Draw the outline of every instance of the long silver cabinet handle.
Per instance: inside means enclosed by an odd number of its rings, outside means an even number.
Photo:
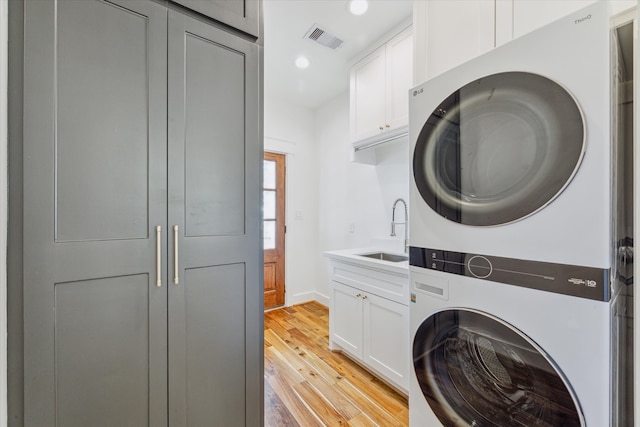
[[[178,258],[178,225],[174,225],[173,227],[174,235],[174,280],[173,278],[174,284],[179,284]]]
[[[156,283],[157,287],[161,287],[162,283],[161,260],[162,253],[161,252],[161,226],[156,226],[156,270],[157,278]]]

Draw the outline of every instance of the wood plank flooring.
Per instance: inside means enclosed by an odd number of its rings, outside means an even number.
[[[316,301],[266,312],[264,320],[265,386],[265,427],[299,426],[303,427],[326,426],[408,426],[408,408],[406,398],[395,391],[344,355],[329,351],[328,346],[328,309]]]

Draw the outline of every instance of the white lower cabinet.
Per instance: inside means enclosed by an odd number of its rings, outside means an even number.
[[[349,286],[335,280],[337,275],[333,274],[330,284],[330,349],[335,350],[342,350],[386,381],[401,391],[408,393],[409,357],[409,310],[408,303],[399,302],[376,295],[375,288],[383,282],[371,280],[369,284],[363,283],[376,274],[367,274],[367,270],[359,267],[338,264],[340,271],[350,271]],[[407,278],[395,277],[399,281],[407,281]],[[364,285],[359,287],[351,286],[360,282]],[[362,270],[366,275],[358,275],[358,270]]]
[[[330,321],[332,326],[331,337],[333,343],[339,345],[342,349],[358,359],[363,359],[364,306],[364,302],[361,297],[362,292],[354,288],[342,284],[338,282],[332,282],[333,287],[331,298],[333,303],[330,312]]]
[[[383,375],[404,390],[408,390],[409,311],[408,307],[371,294],[363,296],[364,300],[364,337],[364,363]]]

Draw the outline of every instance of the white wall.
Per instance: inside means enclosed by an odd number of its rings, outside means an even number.
[[[389,237],[393,202],[398,198],[408,199],[408,141],[394,143],[377,150],[378,162],[376,166],[351,162],[351,146],[349,142],[349,98],[346,92],[314,112],[277,99],[265,99],[265,150],[287,154],[286,210],[287,224],[286,247],[286,306],[312,300],[328,305],[327,261],[322,252],[328,250],[375,246],[383,246],[389,250],[403,251],[404,226],[397,226],[397,238]],[[404,213],[400,204],[395,218],[402,222]],[[354,232],[348,231],[352,223]]]
[[[408,202],[408,142],[396,143],[378,151],[378,162],[376,166],[350,162],[351,146],[349,142],[349,98],[346,92],[316,110],[315,119],[316,159],[318,166],[318,247],[316,259],[317,265],[317,293],[324,296],[328,296],[328,263],[322,251],[363,247],[382,244],[379,239],[389,239],[392,206],[395,199],[401,197]],[[402,250],[403,227],[398,225],[397,230],[399,235],[392,243],[398,250]],[[403,219],[403,212],[400,208],[397,212]],[[353,233],[349,230],[353,223]]]
[[[317,216],[315,143],[313,113],[308,109],[292,105],[276,99],[265,99],[264,114],[264,126],[265,150],[286,154],[286,198],[285,202],[287,231],[285,245],[285,305],[291,305],[313,300],[329,304],[316,294],[315,266],[317,233],[316,232]]]

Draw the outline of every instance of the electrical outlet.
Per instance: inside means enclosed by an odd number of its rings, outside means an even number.
[[[349,223],[348,228],[349,233],[354,233],[355,231],[355,224],[353,223]]]

